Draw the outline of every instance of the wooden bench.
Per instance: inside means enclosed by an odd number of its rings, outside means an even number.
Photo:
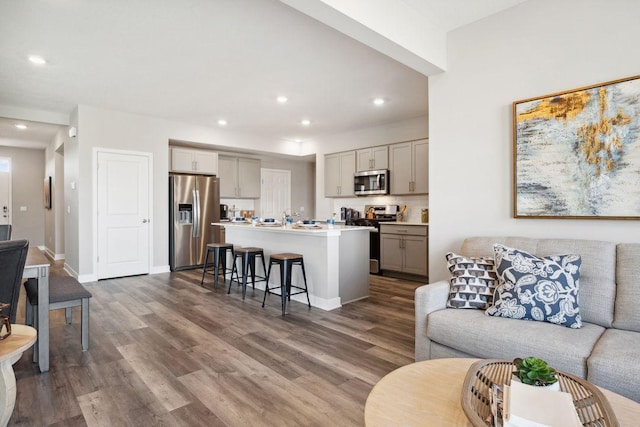
[[[71,324],[72,318],[72,307],[81,306],[81,331],[82,351],[88,350],[89,344],[89,299],[93,296],[75,278],[67,276],[68,277],[51,277],[49,280],[49,310],[65,309],[65,315],[67,324]],[[32,308],[38,304],[38,288],[36,279],[28,279],[25,284],[25,288],[27,296],[26,301],[26,323],[33,326],[38,330],[38,324],[37,311]]]

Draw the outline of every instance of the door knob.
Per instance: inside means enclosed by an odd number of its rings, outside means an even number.
[[[143,223],[151,222],[149,220],[145,219],[143,219],[142,222]]]

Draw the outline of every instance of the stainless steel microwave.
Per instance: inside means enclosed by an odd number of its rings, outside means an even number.
[[[389,194],[389,170],[384,169],[382,170],[373,170],[357,172],[354,175],[354,191],[355,195],[382,195]]]

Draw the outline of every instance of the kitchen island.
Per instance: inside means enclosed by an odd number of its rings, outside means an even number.
[[[310,301],[312,306],[325,310],[332,310],[346,303],[368,297],[369,293],[369,243],[370,227],[358,227],[338,225],[330,226],[319,224],[315,227],[253,225],[249,223],[220,222],[211,224],[225,227],[226,243],[247,247],[259,247],[264,249],[266,263],[268,269],[268,256],[273,253],[297,253],[303,255],[304,259]],[[269,287],[279,286],[279,274],[278,267],[274,265]],[[300,268],[293,268],[292,283],[303,284]],[[292,299],[306,303],[306,298],[304,294],[292,296]],[[256,288],[265,289],[265,282],[256,282]],[[277,304],[274,298],[270,304]],[[261,267],[256,268],[260,273]]]

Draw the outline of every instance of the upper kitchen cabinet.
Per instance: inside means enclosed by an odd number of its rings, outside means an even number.
[[[205,150],[198,150],[186,148],[181,148],[171,147],[171,166],[170,170],[173,172],[177,172],[197,174],[216,175],[218,174],[218,153]]]
[[[379,146],[357,150],[356,152],[357,164],[356,171],[378,170],[383,169],[389,169],[388,152],[388,146]]]
[[[394,144],[389,146],[390,169],[391,175],[390,180],[391,186],[390,193],[394,195],[417,194],[428,194],[428,139],[420,140]]]
[[[354,176],[356,164],[356,154],[354,150],[348,152],[344,152],[325,155],[325,197],[354,197]]]
[[[219,163],[220,193],[220,198],[248,198],[255,199],[260,198],[261,194],[261,181],[260,183],[261,169],[260,160],[254,159],[219,156]]]

